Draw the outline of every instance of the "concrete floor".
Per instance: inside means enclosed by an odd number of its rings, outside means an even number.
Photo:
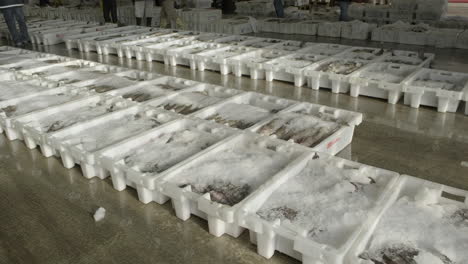
[[[249,243],[247,231],[238,240],[227,236],[216,238],[208,234],[206,222],[196,217],[184,222],[176,218],[169,202],[163,206],[152,203],[145,206],[139,202],[135,191],[130,189],[120,192],[114,191],[110,180],[86,180],[77,168],[70,170],[64,169],[57,158],[43,158],[38,150],[28,150],[21,141],[10,142],[4,136],[0,137],[0,263],[272,263],[297,263],[293,259],[278,253],[269,261],[257,255],[255,247]],[[468,117],[460,113],[439,114],[432,108],[413,109],[402,104],[390,105],[383,101],[365,97],[353,98],[347,95],[336,95],[326,91],[312,91],[306,88],[295,88],[289,83],[257,81],[209,72],[196,72],[184,67],[171,67],[158,63],[139,62],[135,60],[120,60],[114,56],[102,57],[94,53],[84,54],[75,51],[69,52],[61,45],[38,49],[53,53],[151,71],[245,90],[249,90],[361,112],[365,115],[364,121],[357,129],[352,144],[338,155],[360,162],[468,190],[468,168],[461,165],[461,161],[468,161]],[[437,55],[434,67],[468,72],[468,51],[434,49]],[[91,215],[100,206],[106,208],[108,214],[102,222],[95,223]],[[314,41],[337,42],[332,39],[319,39],[288,35],[287,38]],[[352,42],[357,45],[376,46],[380,43]],[[416,50],[422,47],[408,45],[407,49]]]

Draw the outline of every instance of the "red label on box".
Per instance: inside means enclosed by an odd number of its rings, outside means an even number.
[[[327,149],[331,148],[331,147],[337,143],[339,141],[340,141],[341,138],[337,138],[333,140],[327,144]]]

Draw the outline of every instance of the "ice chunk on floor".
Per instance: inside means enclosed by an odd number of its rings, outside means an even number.
[[[105,218],[106,211],[103,207],[99,207],[95,212],[93,216],[95,221],[96,222],[98,222]]]

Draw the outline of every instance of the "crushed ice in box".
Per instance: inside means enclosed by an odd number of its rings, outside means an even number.
[[[33,127],[42,132],[48,133],[57,131],[83,121],[89,120],[95,117],[111,112],[127,107],[128,106],[117,99],[110,100],[104,101],[103,100],[91,103],[92,104],[84,104],[76,109],[66,110],[44,116],[38,117],[31,121],[27,123],[28,126]]]
[[[369,211],[375,207],[378,198],[390,179],[386,177],[377,177],[374,169],[359,170],[352,168],[339,168],[335,161],[322,158],[311,159],[303,170],[273,192],[257,211],[257,215],[267,221],[274,221],[278,218],[282,221],[289,221],[292,225],[304,230],[308,231],[308,238],[322,244],[338,248],[345,243],[367,218]]]
[[[461,203],[448,203],[436,201],[439,194],[438,190],[423,188],[415,196],[404,196],[391,206],[382,217],[370,239],[366,249],[359,256],[364,259],[369,259],[375,263],[394,264],[392,263],[439,264],[468,263],[468,206]],[[404,252],[412,252],[411,255]]]
[[[238,203],[282,169],[294,158],[295,154],[293,151],[278,151],[273,147],[264,146],[258,142],[254,141],[233,145],[203,158],[195,164],[188,166],[168,180],[180,186],[191,186],[192,191],[200,194],[209,193],[212,200],[222,204],[226,204],[232,206]]]
[[[257,133],[267,136],[273,135],[278,138],[283,140],[290,141],[309,147],[313,147],[338,130],[341,126],[336,123],[322,120],[322,119],[312,116],[295,113],[282,113],[258,129]]]
[[[126,155],[124,159],[125,165],[135,170],[144,173],[159,173],[201,151],[230,135],[226,130],[205,131],[194,128],[186,128],[184,129],[180,129],[173,132],[164,133],[153,139],[142,147],[135,151]]]
[[[83,131],[79,131],[78,133],[71,133],[66,135],[62,138],[59,139],[65,143],[71,145],[89,152],[97,151],[98,150],[111,145],[116,142],[159,126],[164,123],[166,123],[174,119],[173,115],[162,113],[150,114],[138,113],[136,114],[129,114],[113,120],[99,124]]]

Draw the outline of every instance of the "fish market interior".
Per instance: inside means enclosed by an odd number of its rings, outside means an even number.
[[[468,0],[4,0],[0,2],[0,175],[0,263],[38,263],[285,264],[468,264]]]

